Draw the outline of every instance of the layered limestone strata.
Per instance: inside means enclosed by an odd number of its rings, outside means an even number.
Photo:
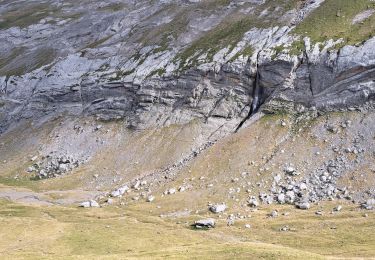
[[[95,72],[104,61],[91,61],[85,58],[71,56],[57,63],[48,73],[42,70],[19,77],[2,78],[1,87],[2,92],[1,101],[1,125],[4,130],[13,121],[30,118],[39,118],[47,115],[58,114],[63,112],[95,115],[104,120],[123,119],[130,126],[137,128],[185,123],[196,118],[206,119],[211,118],[227,120],[235,119],[239,122],[247,117],[252,110],[256,110],[263,105],[270,111],[293,109],[296,104],[309,108],[314,107],[320,110],[347,108],[362,105],[375,99],[375,37],[359,47],[346,46],[337,53],[318,52],[313,51],[293,60],[256,60],[250,59],[240,67],[238,64],[225,64],[217,71],[206,69],[194,69],[177,76],[168,76],[145,79],[139,83],[129,82],[102,77]],[[261,50],[256,56],[258,57],[268,50]]]
[[[135,2],[127,1],[124,6],[94,2],[88,5],[76,3],[64,4],[58,1],[50,1],[49,12],[43,18],[25,27],[21,25],[7,28],[0,32],[0,39],[3,44],[2,54],[7,62],[2,68],[4,76],[0,77],[0,133],[5,131],[11,124],[27,119],[41,119],[66,113],[80,115],[94,115],[103,120],[123,120],[129,127],[144,128],[186,123],[197,118],[218,126],[228,125],[228,132],[234,131],[253,114],[260,110],[273,112],[282,111],[303,111],[309,109],[336,110],[362,106],[374,100],[375,82],[375,37],[357,46],[336,47],[342,42],[330,40],[320,43],[312,43],[309,37],[302,38],[292,32],[296,25],[324,1],[308,1],[298,9],[283,13],[278,26],[263,28],[255,27],[246,32],[236,44],[221,48],[212,53],[210,49],[203,51],[198,49],[187,58],[182,55],[197,39],[232,15],[244,12],[268,20],[278,11],[271,12],[264,1],[246,1],[205,11],[210,5],[204,3],[184,1],[180,3],[183,9],[177,9],[176,5],[163,1],[151,4],[146,1]],[[162,25],[168,25],[180,15],[191,12],[190,8],[201,8],[194,17],[187,18],[186,28],[167,43],[141,44],[133,37],[151,34],[150,30],[139,31],[140,23],[146,28],[158,28]],[[303,44],[303,50],[293,53],[293,45],[298,41]],[[13,67],[19,69],[19,63],[27,68],[20,73],[9,73]],[[39,68],[35,66],[35,60],[41,59],[40,54],[45,62]],[[23,54],[12,59],[7,56],[17,50]],[[9,4],[4,4],[2,12],[7,13],[11,8]],[[82,11],[77,15],[73,17],[72,10]]]

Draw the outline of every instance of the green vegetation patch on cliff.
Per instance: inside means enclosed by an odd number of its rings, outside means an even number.
[[[101,7],[98,8],[99,11],[112,12],[116,12],[124,10],[127,7],[126,4],[122,3],[111,3],[105,6]]]
[[[205,62],[212,60],[214,55],[220,50],[226,47],[230,47],[228,51],[231,51],[239,41],[243,38],[244,34],[254,28],[265,28],[284,25],[283,22],[277,19],[290,10],[298,7],[300,1],[294,0],[274,1],[268,0],[263,4],[256,7],[250,15],[242,13],[240,9],[227,17],[217,26],[200,38],[195,41],[175,58],[180,61],[180,70],[184,70],[198,65],[199,63],[198,59],[201,55],[206,54]]]
[[[234,61],[241,56],[246,57],[247,57],[251,56],[254,52],[253,48],[252,47],[248,45],[249,46],[247,46],[240,51],[235,54],[230,60],[230,62],[233,62]]]
[[[7,29],[13,27],[17,27],[24,28],[28,26],[36,23],[40,21],[40,20],[49,16],[51,12],[57,11],[58,9],[48,4],[42,3],[44,4],[38,4],[22,6],[17,6],[12,10],[8,11],[5,13],[1,14],[0,29]]]
[[[0,76],[10,76],[14,75],[18,76],[32,71],[39,68],[52,62],[56,56],[56,52],[53,48],[44,47],[46,48],[41,48],[34,51],[29,51],[24,48],[16,48],[6,57],[0,58]]]
[[[313,42],[323,42],[330,39],[344,39],[344,44],[356,44],[375,36],[375,15],[373,15],[359,23],[353,24],[353,18],[360,13],[370,9],[375,9],[375,2],[368,0],[327,0],[322,3],[320,7],[315,10],[300,24],[296,27],[295,32],[300,35],[307,36],[311,38]]]

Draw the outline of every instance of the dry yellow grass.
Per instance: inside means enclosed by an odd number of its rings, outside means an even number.
[[[274,219],[266,217],[271,208],[265,208],[253,213],[250,219],[236,222],[235,226],[227,227],[224,220],[218,220],[217,228],[207,231],[192,230],[189,225],[195,220],[206,216],[206,214],[177,218],[161,218],[157,215],[166,209],[161,201],[162,208],[158,210],[154,204],[145,204],[123,208],[111,207],[96,209],[63,208],[58,206],[46,207],[28,206],[1,201],[0,208],[0,252],[3,259],[119,259],[141,258],[146,259],[247,259],[322,259],[328,257],[373,257],[375,253],[375,239],[373,235],[375,219],[371,212],[367,218],[363,217],[363,213],[352,206],[346,205],[343,211],[334,215],[328,213],[333,205],[327,204],[323,208],[328,214],[316,217],[312,211],[295,210],[289,206],[278,206],[280,212],[290,211],[290,216],[281,216]],[[281,232],[279,228],[288,224],[293,231]],[[245,223],[251,223],[251,229],[244,228]]]

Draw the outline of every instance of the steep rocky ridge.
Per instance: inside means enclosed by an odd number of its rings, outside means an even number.
[[[306,35],[300,35],[294,31],[301,23],[302,29],[306,19],[330,5],[332,1],[285,1],[275,4],[271,1],[129,1],[103,3],[99,1],[74,2],[48,1],[42,3],[20,1],[9,3],[5,1],[1,6],[1,12],[6,15],[1,24],[2,59],[0,86],[0,126],[3,131],[14,122],[58,115],[62,113],[94,115],[103,120],[122,119],[129,127],[144,128],[174,124],[183,124],[197,118],[212,122],[218,126],[230,123],[229,132],[233,131],[264,103],[261,108],[271,112],[309,109],[328,110],[345,109],[371,102],[374,96],[375,39],[371,38],[355,46],[345,46],[345,39],[326,39],[320,43]],[[30,19],[21,17],[30,10],[40,10]],[[360,2],[358,9],[372,7],[371,3]]]

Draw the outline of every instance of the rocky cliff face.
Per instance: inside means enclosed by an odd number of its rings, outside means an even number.
[[[198,118],[220,128],[225,126],[226,132],[236,131],[252,114],[260,110],[271,112],[301,112],[309,110],[333,110],[363,108],[371,108],[375,95],[375,44],[372,12],[374,4],[361,1],[355,7],[356,13],[348,14],[350,22],[346,27],[355,28],[360,20],[362,30],[370,30],[357,44],[340,37],[327,37],[319,43],[311,30],[306,36],[299,33],[318,14],[320,9],[330,7],[333,1],[286,1],[276,4],[271,1],[254,0],[244,1],[105,1],[86,1],[82,2],[50,0],[43,2],[33,1],[1,2],[0,9],[2,16],[0,38],[0,134],[15,123],[27,119],[37,120],[66,113],[81,115],[93,115],[103,120],[123,120],[129,127],[142,128],[186,123]]]

